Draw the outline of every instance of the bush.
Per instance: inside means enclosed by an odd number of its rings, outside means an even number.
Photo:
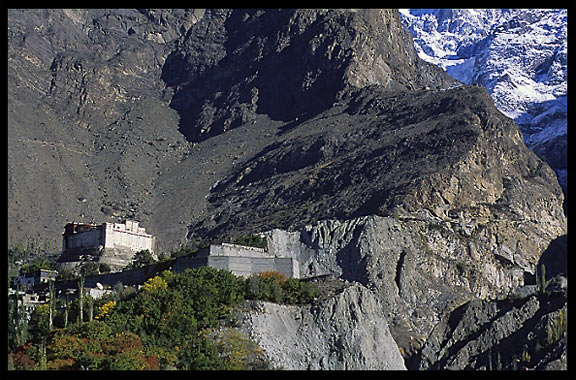
[[[146,281],[142,287],[142,290],[147,292],[159,290],[163,290],[167,288],[167,283],[163,278],[159,276],[155,276],[155,277],[150,278]]]
[[[47,259],[45,259],[39,258],[32,261],[31,263],[23,265],[20,271],[23,275],[28,275],[33,273],[38,270],[42,269],[49,270],[53,270],[54,268],[53,264]]]
[[[130,369],[134,370],[167,368],[192,369],[246,369],[265,368],[266,364],[260,356],[259,348],[247,338],[231,330],[221,330],[222,322],[228,319],[234,310],[245,298],[246,280],[225,270],[203,267],[177,274],[167,271],[149,279],[142,288],[131,296],[105,299],[100,302],[94,320],[51,331],[47,327],[48,317],[46,307],[40,306],[34,312],[30,324],[34,339],[26,349],[15,349],[9,357],[10,364],[14,369],[32,368],[65,369]],[[273,298],[280,300],[288,292],[300,291],[300,285],[280,274],[271,272],[256,276]],[[67,308],[73,321],[78,306],[78,298]],[[115,288],[119,292],[123,292],[122,287],[119,283]]]
[[[79,276],[76,274],[74,270],[70,269],[64,269],[60,271],[59,272],[56,279],[58,281],[71,280],[78,279]]]
[[[125,268],[128,269],[135,269],[144,267],[150,265],[154,264],[156,261],[152,255],[149,250],[145,249],[147,250],[143,250],[136,252],[131,263]]]
[[[174,279],[173,284],[175,290],[187,295],[190,304],[194,312],[194,316],[198,321],[200,328],[207,327],[213,325],[218,319],[227,318],[231,315],[232,309],[238,305],[244,298],[244,291],[243,280],[237,277],[227,270],[220,270],[208,267],[202,267],[192,270],[188,269]]]
[[[306,283],[302,282],[297,279],[288,279],[281,273],[273,271],[256,274],[247,279],[246,284],[246,298],[278,303],[289,304],[302,304],[311,302],[317,295],[317,291],[312,283]]]
[[[267,238],[257,234],[253,234],[251,235],[244,235],[237,238],[232,242],[235,244],[266,249],[267,249]]]
[[[97,320],[106,318],[106,316],[110,314],[111,310],[116,306],[117,302],[112,300],[102,305],[99,309],[97,314],[95,318]]]
[[[82,264],[80,268],[80,274],[86,277],[87,276],[91,276],[100,274],[99,273],[99,264],[95,262],[87,262],[83,264]]]
[[[229,328],[225,328],[217,331],[209,329],[205,330],[202,334],[208,337],[215,347],[220,358],[224,360],[228,369],[237,370],[270,369],[270,366],[266,358],[263,354],[263,350],[255,342],[251,340],[241,332],[235,329]]]
[[[111,271],[111,267],[108,264],[104,263],[100,263],[99,270],[100,273],[109,273]]]

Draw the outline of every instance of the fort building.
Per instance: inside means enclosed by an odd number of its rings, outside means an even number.
[[[80,266],[89,262],[105,264],[110,268],[110,272],[119,272],[125,270],[128,265],[132,263],[135,254],[140,251],[147,250],[153,255],[155,250],[155,237],[147,232],[137,221],[128,220],[123,223],[105,223],[99,224],[69,223],[65,226],[62,238],[62,254],[57,261],[59,270],[69,269],[77,271]],[[210,245],[194,254],[171,260],[169,267],[165,268],[178,272],[203,266],[229,270],[236,275],[247,277],[257,273],[269,271],[277,271],[290,278],[299,278],[299,262],[294,258],[272,254],[261,248],[226,243]],[[126,277],[123,281],[138,282],[139,278],[130,279],[131,274],[124,275],[112,273],[111,280]]]
[[[82,223],[70,223],[66,224],[62,238],[62,254],[58,260],[60,269],[74,269],[86,262],[94,262],[108,265],[112,271],[121,270],[131,263],[136,252],[146,250],[153,254],[155,249],[155,237],[147,232],[135,221],[127,220],[123,223],[103,223],[99,225]]]
[[[200,250],[197,254],[180,258],[172,265],[171,270],[175,272],[180,272],[187,268],[196,268],[202,266],[206,266],[213,267],[217,269],[226,269],[238,276],[248,277],[254,274],[270,271],[277,271],[289,278],[298,278],[300,277],[298,260],[290,257],[280,257],[269,253],[265,249],[226,243],[212,245]]]
[[[193,269],[205,266],[228,270],[238,276],[248,277],[254,274],[270,271],[277,271],[289,278],[300,278],[299,263],[295,258],[287,257],[279,257],[271,254],[263,249],[226,243],[208,246],[196,253],[180,257],[140,268],[113,273],[107,273],[85,277],[85,288],[94,288],[100,285],[111,287],[119,283],[126,285],[141,285],[149,278],[154,276],[165,270],[169,270],[175,273],[181,273],[188,269]],[[78,285],[76,280],[66,280],[56,285],[61,289],[74,288]]]

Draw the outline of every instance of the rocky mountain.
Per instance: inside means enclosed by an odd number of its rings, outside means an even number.
[[[435,326],[422,349],[415,359],[414,367],[420,369],[446,369],[450,370],[475,369],[491,370],[544,369],[563,369],[566,365],[566,336],[562,333],[567,327],[567,307],[565,294],[566,279],[560,276],[549,282],[545,292],[539,294],[536,290],[525,289],[504,300],[491,301],[476,299],[454,310]]]
[[[444,86],[453,81],[438,68],[420,61],[409,43],[410,37],[400,25],[397,11],[375,12],[292,10],[265,11],[257,10],[10,10],[8,15],[9,171],[9,242],[33,238],[48,239],[58,235],[67,221],[112,219],[126,217],[139,219],[169,247],[179,243],[187,224],[204,211],[208,190],[220,177],[274,141],[279,128],[287,124],[295,125],[331,106],[342,89],[380,83],[396,89]],[[248,131],[224,136],[223,132],[241,127]],[[383,41],[376,35],[383,32],[399,37]],[[207,144],[197,144],[209,137],[221,136]]]
[[[245,314],[240,327],[261,345],[267,353],[270,359],[277,367],[298,370],[360,370],[364,369],[383,370],[406,370],[402,355],[389,330],[384,310],[375,296],[363,286],[355,284],[347,287],[338,295],[313,306],[291,306],[260,302],[254,304],[251,311]]]
[[[522,131],[527,145],[550,164],[555,171],[563,188],[567,187],[567,9],[405,9],[401,11],[403,23],[410,31],[414,38],[414,43],[420,57],[443,68],[453,77],[467,84],[478,84],[487,88],[499,110],[516,121]]]
[[[282,307],[262,303],[246,313],[243,328],[284,368],[360,368],[371,369],[432,368],[438,357],[446,357],[429,337],[444,337],[464,310],[476,302],[495,303],[497,309],[521,288],[536,284],[542,263],[546,265],[546,279],[565,274],[567,220],[562,207],[564,196],[553,169],[528,148],[516,123],[499,110],[484,87],[464,85],[420,58],[397,10],[103,10],[9,10],[8,14],[8,157],[9,245],[30,238],[53,239],[58,246],[62,227],[69,221],[111,221],[135,217],[156,238],[161,251],[200,241],[228,241],[240,235],[264,233],[273,254],[298,258],[302,276],[333,274],[352,285],[333,298],[307,306]],[[542,298],[529,315],[549,315]],[[479,368],[472,359],[459,359],[459,365]],[[477,347],[467,357],[480,355]]]

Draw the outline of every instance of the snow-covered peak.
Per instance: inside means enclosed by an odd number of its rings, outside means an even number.
[[[416,50],[421,58],[441,67],[453,77],[467,84],[478,84],[486,87],[498,108],[504,113],[515,120],[522,130],[527,145],[544,156],[550,156],[544,152],[547,145],[557,148],[559,140],[567,143],[567,9],[400,9],[404,24],[412,34]],[[552,165],[558,173],[566,168]]]

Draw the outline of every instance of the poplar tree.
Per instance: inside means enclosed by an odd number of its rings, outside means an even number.
[[[81,325],[83,321],[83,313],[84,293],[84,286],[85,280],[84,275],[81,275],[79,280],[78,281],[79,301],[79,323],[77,324]]]
[[[54,308],[55,306],[55,288],[54,281],[50,281],[49,284],[49,331],[52,331],[53,327]]]

